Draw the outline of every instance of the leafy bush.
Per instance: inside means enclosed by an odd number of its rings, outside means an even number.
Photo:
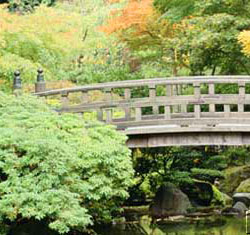
[[[227,159],[227,161],[230,166],[238,166],[243,165],[249,163],[249,148],[247,147],[229,147],[224,153],[224,154]]]
[[[192,168],[191,171],[191,176],[197,179],[207,181],[211,183],[213,183],[216,178],[223,178],[224,176],[222,172],[217,170],[206,169],[196,168]]]
[[[87,123],[77,116],[72,114],[65,114],[59,115],[51,110],[39,99],[29,96],[14,97],[0,93],[0,221],[5,222],[14,221],[18,222],[24,219],[44,220],[48,223],[49,227],[62,233],[66,233],[71,229],[78,229],[82,231],[95,220],[110,221],[113,214],[119,210],[119,206],[128,195],[126,190],[131,184],[133,172],[129,151],[125,145],[125,137],[117,132],[112,127],[93,122]]]
[[[44,5],[50,6],[54,4],[56,0],[9,0],[9,9],[12,11],[16,11],[24,13],[25,12],[29,12],[33,11],[35,7],[37,7],[41,4],[46,4]]]

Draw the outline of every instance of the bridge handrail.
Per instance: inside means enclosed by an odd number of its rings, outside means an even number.
[[[84,92],[95,90],[115,89],[118,88],[130,88],[146,86],[169,85],[193,84],[198,83],[203,84],[223,84],[246,83],[250,83],[250,76],[193,76],[189,77],[180,77],[158,78],[149,79],[133,80],[119,81],[103,83],[92,84],[90,85],[80,86],[69,88],[57,89],[34,93],[35,95],[42,96],[48,96],[61,94],[66,93],[72,93],[86,91]]]
[[[111,82],[81,86],[77,87],[43,91],[34,93],[38,96],[46,97],[59,95],[61,102],[61,106],[56,109],[60,112],[70,112],[83,114],[86,112],[96,112],[98,120],[114,124],[121,128],[127,127],[148,125],[177,124],[180,126],[188,126],[194,123],[208,125],[215,125],[223,123],[226,120],[230,120],[235,124],[241,123],[250,124],[250,95],[248,89],[250,85],[250,76],[195,76],[191,77],[160,78],[136,80]],[[216,84],[235,84],[238,86],[237,93],[218,94]],[[92,90],[101,90],[101,100],[96,100],[92,99]],[[113,112],[118,109],[123,111],[124,115],[120,120]],[[135,94],[140,87],[148,87],[147,91],[143,92],[139,95]],[[157,90],[158,86],[164,87],[163,93],[157,95]],[[146,107],[150,107],[150,112],[145,112]],[[39,86],[44,89],[44,81]],[[190,84],[192,89],[188,90]],[[121,88],[118,93],[115,91]],[[76,94],[71,96],[71,92]]]

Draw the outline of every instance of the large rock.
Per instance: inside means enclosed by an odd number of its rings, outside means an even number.
[[[248,179],[247,179],[241,182],[239,186],[237,187],[236,192],[241,193],[249,193],[250,196],[250,178]]]
[[[248,208],[250,205],[250,193],[235,193],[233,196],[233,204],[238,203],[236,202],[240,202],[244,203]]]
[[[238,213],[243,215],[244,214],[246,213],[244,212],[248,210],[246,206],[243,202],[239,202],[239,201],[233,206],[233,210],[234,208]]]
[[[189,200],[186,194],[185,194],[175,186],[172,184],[168,183],[160,187],[156,194],[151,207],[150,208],[150,213],[152,217],[157,218],[163,218],[167,216],[174,215],[182,215],[187,213],[187,209],[192,207]]]
[[[232,195],[236,190],[241,183],[241,182],[246,180],[250,178],[250,165],[246,165],[246,166],[235,167],[226,169],[224,172],[225,178],[225,180],[221,181],[220,190],[224,192],[229,195]]]

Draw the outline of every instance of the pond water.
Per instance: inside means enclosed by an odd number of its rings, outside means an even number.
[[[235,218],[216,217],[212,218],[209,218],[197,221],[192,220],[188,220],[184,222],[160,222],[157,226],[151,227],[147,221],[142,219],[139,224],[133,224],[113,225],[112,227],[100,228],[97,229],[98,234],[103,235],[241,235],[246,234],[246,223],[245,218]],[[249,232],[250,235],[250,229]]]
[[[110,226],[102,226],[94,228],[98,235],[241,235],[246,234],[246,223],[245,218],[241,218],[215,217],[210,217],[197,220],[198,219],[185,219],[185,221],[175,222],[177,221],[166,221],[158,222],[157,225],[151,226],[150,221],[147,216],[142,216],[139,222],[137,222],[122,224],[118,224]],[[10,231],[7,235],[59,235],[49,230],[44,225],[40,224],[40,226],[28,223],[19,227],[18,226]],[[72,233],[69,235],[84,235],[79,233]],[[0,227],[0,234],[2,235],[1,231]],[[250,225],[249,227],[249,233],[250,231]]]

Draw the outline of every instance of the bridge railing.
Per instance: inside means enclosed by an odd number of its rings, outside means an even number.
[[[89,85],[72,88],[52,90],[45,90],[41,89],[35,95],[48,98],[60,97],[61,103],[57,110],[60,112],[70,112],[83,114],[87,112],[96,112],[98,120],[117,125],[120,128],[124,128],[134,126],[173,124],[182,126],[195,124],[197,125],[202,124],[213,125],[222,124],[226,122],[235,124],[250,123],[250,76],[197,76],[195,77],[161,78],[114,82],[99,84]],[[93,99],[96,90],[102,99]],[[117,118],[116,112],[123,115]]]

